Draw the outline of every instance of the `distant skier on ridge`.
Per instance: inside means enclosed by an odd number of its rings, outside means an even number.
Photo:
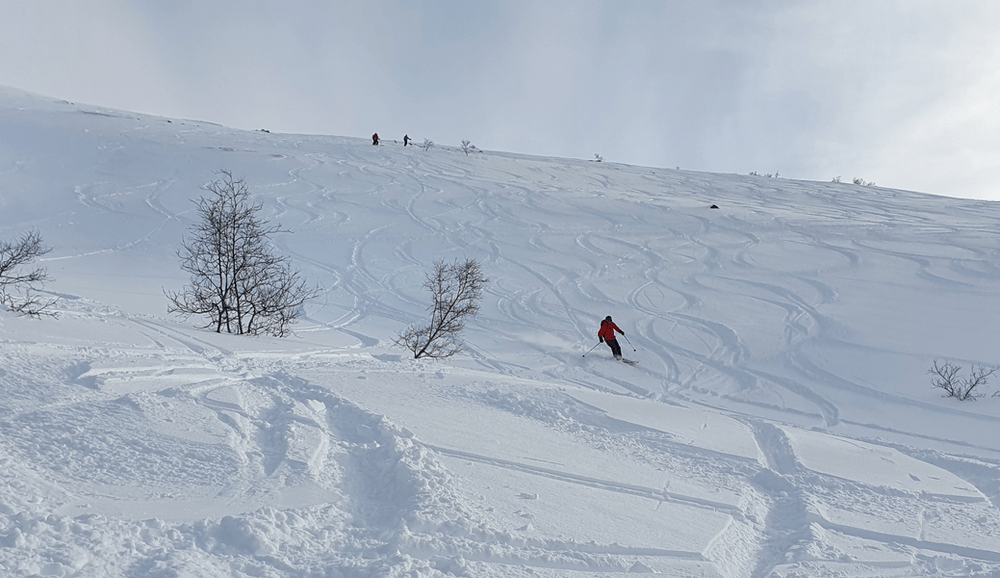
[[[409,139],[408,135],[404,135],[403,139],[404,147],[409,145],[408,144],[410,139]]]
[[[624,336],[625,334],[612,320],[612,318],[609,314],[601,323],[600,329],[598,335],[601,343],[607,343],[611,349],[616,360],[621,361],[623,358],[621,349],[615,337],[615,330]]]
[[[379,143],[379,137],[377,133],[377,132],[372,135],[373,145],[376,145],[376,147]]]

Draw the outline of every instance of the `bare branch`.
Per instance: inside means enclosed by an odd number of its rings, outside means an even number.
[[[973,366],[970,372],[970,376],[966,381],[967,391],[971,392],[978,386],[986,384],[989,377],[993,375],[996,371],[1000,370],[1000,366],[997,366],[990,368],[983,366]],[[982,397],[982,393],[976,397]]]
[[[944,391],[946,397],[954,397],[961,401],[982,397],[986,394],[977,391],[977,387],[985,385],[989,377],[999,370],[1000,366],[990,368],[974,364],[970,371],[970,377],[965,379],[958,377],[962,367],[946,361],[942,366],[935,360],[931,369],[926,372],[932,376],[932,386]]]
[[[58,300],[41,298],[38,293],[45,284],[51,280],[44,268],[37,268],[27,271],[20,271],[19,268],[34,262],[37,258],[51,251],[51,249],[43,246],[40,232],[30,231],[22,234],[16,241],[0,240],[0,304],[13,312],[36,318],[44,316],[56,316],[50,309]]]

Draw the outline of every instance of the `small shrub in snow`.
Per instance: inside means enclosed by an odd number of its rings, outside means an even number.
[[[939,365],[935,359],[931,369],[926,372],[932,376],[932,383],[933,387],[941,389],[945,392],[945,397],[954,397],[962,401],[981,397],[985,394],[976,391],[977,387],[985,385],[989,377],[999,370],[1000,366],[989,368],[978,365],[971,367],[969,378],[961,378],[959,374],[962,368],[949,362]]]
[[[835,176],[831,181],[831,182],[836,183],[841,183],[841,176],[837,175],[839,176]]]
[[[434,146],[434,142],[430,140],[425,138],[421,146],[425,152],[426,151],[427,151]]]
[[[594,161],[597,162],[603,162],[604,159],[603,158],[600,154],[596,153],[595,152],[594,158],[595,156]]]
[[[876,182],[872,181],[865,181],[864,179],[857,177],[855,177],[852,182],[856,185],[867,186],[874,186]]]
[[[396,339],[394,343],[411,351],[416,359],[423,357],[438,358],[449,357],[461,351],[457,339],[464,326],[466,318],[474,316],[478,311],[483,288],[489,280],[483,276],[480,266],[474,259],[468,259],[464,262],[446,263],[442,261],[435,261],[433,273],[427,275],[424,285],[432,294],[433,303],[431,307],[432,315],[429,325],[419,328],[411,326]]]
[[[315,294],[291,267],[289,258],[275,254],[270,238],[274,233],[287,232],[278,225],[270,225],[257,215],[263,206],[251,200],[249,190],[243,179],[234,179],[229,171],[221,171],[222,177],[204,187],[211,194],[196,201],[198,213],[203,220],[191,228],[192,237],[184,240],[178,254],[182,262],[182,269],[191,274],[191,283],[180,293],[166,292],[169,300],[168,312],[184,315],[207,315],[210,321],[203,327],[238,334],[286,336],[290,331],[290,325],[301,315],[301,305]]]
[[[476,152],[479,150],[468,140],[461,140],[461,149],[467,156],[471,152]]]
[[[43,246],[40,233],[35,230],[23,234],[15,241],[0,240],[0,304],[14,312],[36,318],[43,316],[55,316],[49,309],[57,301],[40,298],[37,293],[50,278],[44,268],[38,268],[25,272],[19,271],[20,267],[33,263],[40,256],[48,253],[51,249]]]

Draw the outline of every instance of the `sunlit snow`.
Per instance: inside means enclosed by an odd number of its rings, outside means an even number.
[[[256,577],[598,577],[641,573],[722,578],[1000,576],[1000,400],[997,377],[975,402],[943,398],[925,373],[935,360],[990,366],[1000,361],[1000,204],[847,184],[693,172],[435,146],[426,151],[384,138],[377,148],[367,139],[233,130],[203,121],[151,117],[0,89],[0,237],[37,229],[53,251],[43,258],[58,318],[33,320],[0,310],[0,572],[3,576]],[[203,320],[169,316],[165,294],[188,282],[175,253],[196,216],[193,202],[221,168],[246,179],[265,216],[292,232],[273,239],[318,290],[290,338],[248,338],[198,328]],[[422,284],[434,260],[477,259],[490,279],[479,315],[465,327],[465,352],[446,360],[417,360],[391,342],[409,324],[425,321],[430,300]],[[618,364],[597,340],[598,321],[609,314],[626,333],[622,350],[639,365]]]

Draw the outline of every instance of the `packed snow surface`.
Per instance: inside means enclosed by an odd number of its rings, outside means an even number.
[[[1000,576],[1000,399],[990,383],[976,402],[943,398],[925,373],[935,360],[990,367],[1000,358],[1000,205],[886,189],[482,152],[470,154],[443,145],[424,150],[392,141],[234,130],[204,122],[137,115],[0,89],[0,237],[9,239],[34,228],[53,250],[42,259],[58,318],[35,320],[0,311],[0,575],[87,577],[600,577],[637,573],[724,578],[805,577]],[[201,329],[205,319],[168,316],[165,293],[188,283],[176,253],[197,216],[193,203],[222,168],[246,179],[265,216],[291,232],[273,240],[319,291],[288,339],[240,337]],[[417,360],[391,342],[406,326],[427,321],[430,298],[422,284],[433,262],[476,258],[490,280],[479,313],[464,330],[465,353],[443,360]],[[626,332],[623,350],[638,366],[615,362],[595,334],[607,314]]]

